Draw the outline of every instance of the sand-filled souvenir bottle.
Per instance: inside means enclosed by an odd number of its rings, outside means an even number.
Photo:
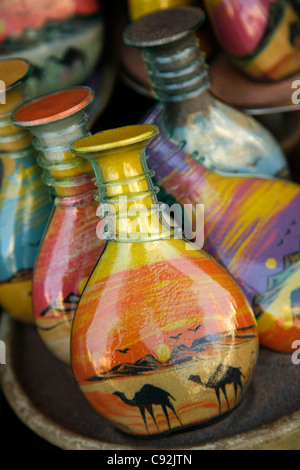
[[[29,323],[33,322],[32,301],[32,273],[38,250],[52,208],[47,189],[41,180],[41,171],[36,161],[37,153],[31,144],[33,136],[27,131],[21,130],[12,125],[11,116],[13,110],[23,102],[25,97],[25,85],[33,70],[27,61],[19,59],[0,60],[0,78],[2,85],[0,111],[0,159],[2,170],[2,177],[0,195],[0,306],[17,319]]]
[[[70,336],[72,321],[82,290],[106,243],[96,237],[97,206],[94,200],[95,178],[91,165],[85,160],[73,156],[69,150],[70,144],[79,138],[89,135],[86,126],[87,119],[85,111],[94,99],[94,94],[89,87],[75,87],[43,96],[26,103],[14,113],[14,124],[31,130],[35,137],[34,144],[40,150],[39,163],[44,170],[43,179],[46,185],[50,187],[51,192],[55,199],[55,206],[40,249],[35,267],[33,287],[33,301],[35,320],[41,338],[54,355],[66,363],[70,363]]]
[[[204,0],[205,6],[220,43],[231,59],[240,69],[251,77],[261,80],[280,80],[300,70],[300,17],[290,0]]]
[[[257,330],[253,313],[241,290],[231,276],[207,254],[182,237],[181,228],[170,228],[162,215],[151,178],[153,173],[147,169],[144,150],[147,144],[158,132],[157,127],[150,125],[136,125],[102,132],[73,143],[72,152],[87,159],[93,164],[99,188],[100,213],[104,218],[103,237],[108,239],[108,243],[83,292],[73,323],[71,346],[72,368],[80,389],[93,408],[124,432],[139,436],[157,436],[199,425],[206,425],[233,410],[241,401],[253,372],[258,352]]]
[[[193,34],[203,22],[205,17],[204,12],[198,7],[179,7],[155,12],[140,18],[131,24],[124,33],[124,40],[127,45],[143,49],[153,90],[162,107],[162,111],[153,122],[159,126],[170,139],[182,148],[196,160],[202,163],[208,168],[226,172],[257,174],[271,176],[286,176],[288,172],[286,159],[279,145],[267,130],[253,118],[216,99],[209,91],[210,86],[207,67],[203,55],[199,49],[197,39]]]
[[[261,344],[278,351],[290,353],[294,351],[294,342],[300,339],[300,317],[299,313],[300,297],[300,187],[288,181],[240,176],[225,176],[208,170],[180,149],[161,133],[147,148],[147,163],[155,172],[158,183],[184,207],[189,207],[187,213],[192,221],[198,204],[203,204],[205,209],[205,226],[204,249],[229,270],[242,288],[254,310],[256,315]]]

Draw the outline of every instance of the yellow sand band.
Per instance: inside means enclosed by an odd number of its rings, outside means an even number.
[[[34,323],[34,319],[32,307],[32,279],[19,282],[12,282],[0,284],[0,304],[4,311],[9,312],[14,318],[23,322],[32,324]]]
[[[178,6],[187,6],[195,4],[195,0],[128,0],[128,6],[129,10],[130,20],[133,21],[144,15],[161,9]]]
[[[282,19],[281,24],[267,46],[253,58],[249,64],[249,60],[242,60],[236,59],[233,61],[249,75],[258,79],[266,77],[273,80],[280,80],[298,71],[300,67],[300,46],[292,46],[289,40],[290,36],[290,25],[294,22],[300,21],[299,20],[298,16],[292,6],[288,5]]]

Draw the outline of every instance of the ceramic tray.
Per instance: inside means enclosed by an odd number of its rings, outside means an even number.
[[[221,53],[217,57],[212,63],[210,67],[210,73],[212,81],[212,91],[215,96],[231,105],[245,109],[247,113],[252,115],[269,114],[280,112],[286,112],[300,110],[300,105],[292,104],[292,95],[296,90],[292,88],[292,82],[300,80],[300,72],[294,75],[278,82],[258,82],[250,79],[244,75],[235,67],[231,63],[225,54]]]
[[[0,338],[6,342],[7,352],[7,364],[0,368],[2,388],[6,398],[20,419],[32,430],[45,440],[63,449],[76,450],[135,450],[144,449],[154,450],[243,449],[279,449],[300,450],[300,366],[292,365],[291,356],[262,349],[254,380],[239,408],[225,419],[208,427],[154,440],[143,440],[125,435],[116,430],[113,426],[94,412],[85,401],[75,384],[70,367],[61,363],[49,353],[42,343],[34,327],[18,324],[3,313],[1,324]]]

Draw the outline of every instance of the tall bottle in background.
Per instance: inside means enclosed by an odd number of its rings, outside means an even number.
[[[215,98],[209,91],[210,86],[207,66],[199,48],[197,39],[193,33],[200,27],[206,17],[200,8],[188,7],[179,7],[166,10],[161,10],[142,17],[131,24],[124,33],[125,44],[144,50],[144,56],[155,95],[162,106],[160,112],[156,109],[147,118],[147,123],[153,121],[162,129],[165,135],[191,156],[207,168],[223,172],[242,173],[271,176],[287,176],[288,172],[286,159],[279,145],[267,130],[254,119]]]

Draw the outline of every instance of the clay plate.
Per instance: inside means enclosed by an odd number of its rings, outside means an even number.
[[[217,57],[212,63],[210,67],[210,73],[212,81],[212,93],[220,99],[234,106],[246,109],[248,113],[253,115],[270,113],[275,112],[282,112],[294,110],[299,110],[300,106],[292,103],[292,95],[295,90],[292,89],[292,83],[297,80],[300,80],[300,72],[294,75],[278,82],[258,82],[250,79],[244,75],[235,67],[231,63],[225,54],[221,53]]]
[[[154,440],[143,440],[122,434],[90,408],[76,386],[70,367],[61,363],[45,348],[33,326],[20,325],[4,314],[2,320],[0,336],[7,344],[7,365],[1,367],[1,384],[6,398],[21,420],[42,438],[63,449],[70,450],[139,450],[182,449],[189,450],[212,449],[275,449],[300,450],[300,366],[293,365],[290,355],[284,355],[262,349],[254,380],[247,392],[241,406],[226,418],[208,427]]]

